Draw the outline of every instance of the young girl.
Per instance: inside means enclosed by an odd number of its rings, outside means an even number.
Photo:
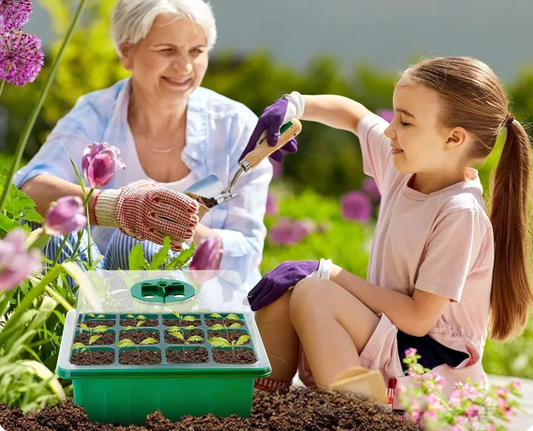
[[[298,117],[355,133],[360,138],[365,174],[373,176],[383,196],[366,281],[327,261],[285,262],[265,275],[250,293],[249,300],[256,317],[273,369],[271,378],[257,380],[257,387],[269,390],[287,390],[297,370],[307,386],[329,387],[344,370],[358,366],[380,371],[385,379],[404,377],[403,358],[407,348],[416,348],[424,366],[444,376],[449,390],[456,381],[485,379],[481,359],[489,325],[493,339],[504,340],[520,334],[529,317],[533,297],[530,287],[529,262],[529,228],[530,142],[524,129],[509,111],[507,96],[498,79],[487,65],[472,58],[436,58],[422,61],[406,70],[397,84],[393,95],[394,119],[390,124],[353,100],[334,95],[302,96],[295,92],[277,101],[264,112],[250,141],[248,151],[264,130],[270,131],[269,142],[273,146],[280,125],[288,119]],[[486,158],[494,147],[497,137],[507,135],[494,180],[490,217],[486,213],[478,172],[468,166]]]

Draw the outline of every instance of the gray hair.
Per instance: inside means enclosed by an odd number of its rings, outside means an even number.
[[[112,16],[111,34],[113,42],[120,57],[120,44],[127,43],[136,44],[147,35],[157,16],[166,13],[174,14],[179,17],[185,17],[198,24],[203,28],[206,36],[208,50],[212,49],[215,43],[217,35],[215,20],[213,13],[209,4],[202,0],[119,0],[114,8]]]

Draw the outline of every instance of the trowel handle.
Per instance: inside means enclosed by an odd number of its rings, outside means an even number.
[[[261,163],[266,158],[282,147],[295,137],[301,132],[302,128],[301,122],[295,118],[282,127],[280,137],[278,143],[274,146],[269,145],[265,138],[254,150],[247,154],[240,164],[247,166],[247,170],[255,167]]]

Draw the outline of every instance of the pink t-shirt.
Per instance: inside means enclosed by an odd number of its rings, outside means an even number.
[[[413,296],[415,288],[451,299],[451,301],[429,335],[442,344],[454,349],[466,352],[468,343],[475,348],[477,355],[481,356],[487,335],[494,254],[492,227],[482,197],[482,187],[475,170],[469,168],[464,176],[472,179],[453,185],[433,193],[423,194],[407,186],[411,175],[399,173],[393,165],[390,141],[383,133],[389,125],[383,118],[372,114],[362,119],[358,127],[358,135],[361,142],[364,171],[375,179],[382,196],[379,218],[375,233],[368,271],[368,280],[374,284]]]

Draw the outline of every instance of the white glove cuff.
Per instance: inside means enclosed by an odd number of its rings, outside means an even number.
[[[285,124],[294,118],[300,119],[303,116],[305,108],[305,101],[302,95],[298,91],[294,91],[289,94],[287,94],[282,97],[289,101],[283,124]]]
[[[120,224],[115,219],[115,210],[116,202],[120,193],[120,190],[112,189],[101,191],[97,196],[94,211],[95,220],[98,226],[120,228]]]
[[[331,259],[320,259],[318,269],[312,273],[307,277],[306,278],[314,277],[315,278],[319,278],[330,279],[330,276],[332,263]]]

